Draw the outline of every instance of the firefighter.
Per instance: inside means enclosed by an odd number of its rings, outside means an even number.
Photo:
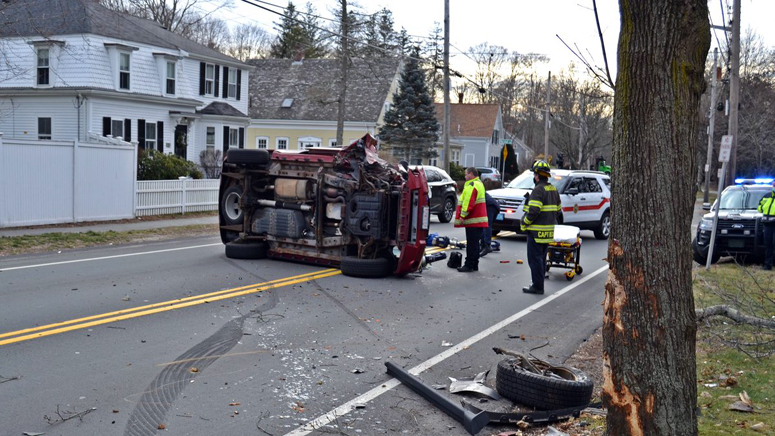
[[[764,233],[765,257],[763,267],[764,270],[772,270],[773,264],[773,260],[775,253],[775,181],[773,181],[771,193],[760,200],[757,210],[763,214],[763,216],[761,220],[764,228]]]
[[[465,169],[465,184],[457,208],[455,222],[455,227],[464,227],[466,232],[466,256],[465,263],[461,267],[457,268],[459,272],[467,272],[478,271],[480,244],[482,239],[483,231],[488,225],[488,221],[485,200],[485,190],[483,185],[478,176],[478,172],[473,166]]]
[[[527,258],[531,271],[532,285],[523,288],[524,293],[543,294],[548,244],[554,241],[554,228],[557,223],[557,217],[561,210],[561,200],[556,188],[548,182],[550,175],[550,166],[546,161],[538,160],[532,166],[535,185],[523,209],[525,213],[520,226],[522,231],[526,231],[528,235],[527,248]]]

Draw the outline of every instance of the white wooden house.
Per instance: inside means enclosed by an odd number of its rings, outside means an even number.
[[[7,139],[73,140],[88,141],[90,135],[111,136],[138,142],[140,149],[153,149],[176,154],[198,163],[200,151],[209,148],[225,150],[231,147],[244,147],[248,107],[249,65],[166,30],[155,22],[115,12],[102,6],[95,0],[1,0],[0,5],[0,130]]]

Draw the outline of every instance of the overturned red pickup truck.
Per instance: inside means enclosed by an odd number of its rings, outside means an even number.
[[[375,278],[393,274],[401,276],[419,269],[423,261],[429,225],[428,187],[423,169],[414,170],[389,164],[378,157],[373,136],[367,135],[344,148],[315,148],[291,152],[238,149],[229,149],[221,169],[219,210],[220,232],[227,257],[241,259],[277,258],[340,267],[344,275]]]

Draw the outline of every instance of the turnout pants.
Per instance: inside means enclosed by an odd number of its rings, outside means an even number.
[[[772,268],[775,255],[775,223],[770,224],[764,224],[764,237],[765,253],[765,257],[763,265],[766,268]]]
[[[484,228],[482,227],[465,227],[466,237],[466,254],[465,265],[473,269],[478,268],[480,248],[480,240],[481,242]]]
[[[546,270],[546,264],[548,248],[548,244],[537,243],[532,234],[529,233],[527,243],[527,257],[531,272],[532,284],[535,289],[544,290],[544,282]]]
[[[492,231],[493,224],[498,213],[499,213],[499,209],[494,207],[487,207],[488,223],[488,227],[483,228],[482,247],[491,247]]]

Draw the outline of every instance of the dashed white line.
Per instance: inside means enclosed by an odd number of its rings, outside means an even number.
[[[581,280],[562,289],[534,304],[444,351],[409,370],[411,374],[418,375],[450,357],[541,307],[547,304],[609,269],[608,264],[595,271]],[[378,387],[374,388],[287,434],[284,436],[306,436],[316,429],[329,424],[338,418],[354,410],[358,404],[365,404],[401,384],[397,379],[392,378]]]

